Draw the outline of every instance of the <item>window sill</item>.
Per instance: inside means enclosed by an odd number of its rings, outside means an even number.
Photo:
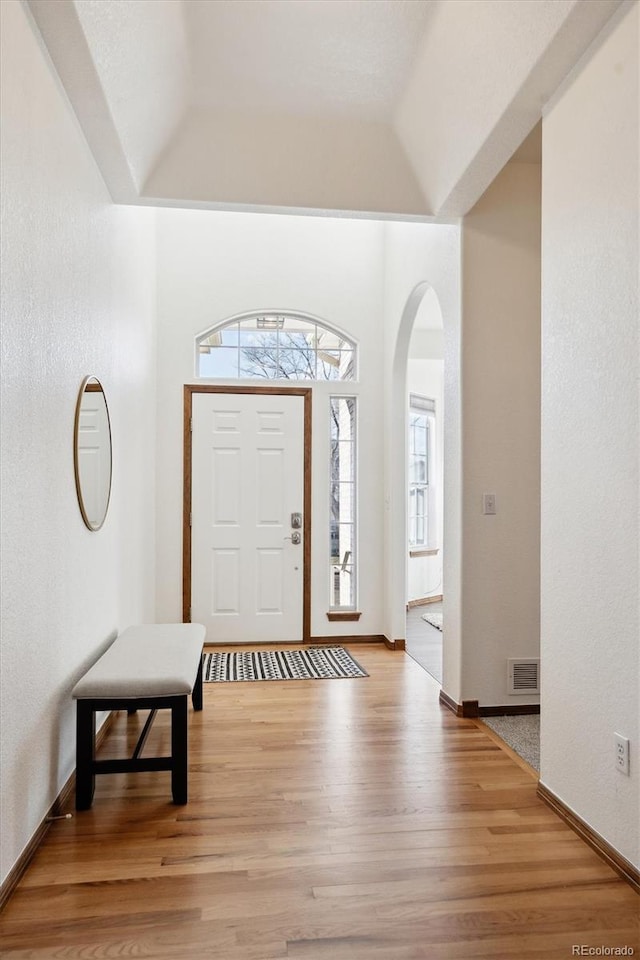
[[[416,557],[433,556],[437,556],[439,553],[439,548],[427,548],[420,547],[416,548],[409,548],[409,556],[412,558]]]
[[[348,611],[332,610],[327,612],[327,617],[329,621],[343,622],[354,621],[358,621],[361,616],[361,612],[355,611]]]

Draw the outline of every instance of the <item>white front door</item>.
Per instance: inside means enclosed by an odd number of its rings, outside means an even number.
[[[304,486],[304,397],[278,394],[193,393],[192,417],[191,620],[205,624],[210,642],[241,643],[271,641],[301,642],[303,623],[303,528],[292,528],[292,513],[302,514]]]

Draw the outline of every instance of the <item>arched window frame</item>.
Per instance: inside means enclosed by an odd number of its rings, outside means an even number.
[[[358,345],[356,341],[337,327],[316,316],[303,312],[274,309],[246,312],[221,321],[195,336],[195,377],[206,380],[269,380],[278,381],[353,382],[357,380]],[[220,367],[224,372],[202,372],[201,357],[206,354],[202,347],[226,352],[217,356],[217,360],[224,360]],[[245,350],[254,350],[254,355],[243,369],[242,364],[242,339],[247,339]],[[262,348],[257,342],[261,330],[271,334],[270,342]],[[312,339],[307,348],[294,335],[301,333]],[[224,331],[234,332],[225,345],[223,337]],[[296,363],[308,365],[306,372],[296,368]],[[284,359],[292,363],[289,371],[284,368]],[[206,342],[220,336],[220,344]],[[283,342],[283,330],[289,339]],[[265,351],[265,357],[258,356],[261,350]],[[308,364],[313,355],[312,369]],[[252,365],[255,372],[247,372]],[[345,375],[340,375],[341,365]],[[321,340],[325,337],[324,350]],[[256,372],[261,366],[263,373]]]

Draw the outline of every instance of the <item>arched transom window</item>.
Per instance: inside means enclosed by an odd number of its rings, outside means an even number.
[[[311,317],[291,313],[270,312],[255,314],[248,314],[218,324],[196,338],[196,374],[203,378],[246,378],[333,381],[355,380],[356,344],[338,331]]]

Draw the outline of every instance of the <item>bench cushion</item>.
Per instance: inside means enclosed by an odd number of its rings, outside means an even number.
[[[150,624],[129,627],[123,632],[78,682],[72,692],[73,699],[134,698],[185,695],[190,694],[195,682],[206,632],[202,624]]]

